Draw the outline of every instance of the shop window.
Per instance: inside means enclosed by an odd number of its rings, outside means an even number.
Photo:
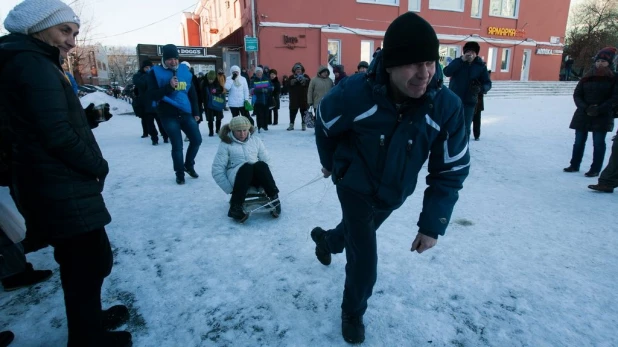
[[[341,41],[339,40],[328,40],[328,62],[331,66],[333,65],[337,65],[341,64],[341,58],[340,54],[341,50]]]
[[[432,9],[437,10],[441,10],[454,11],[463,12],[464,8],[464,0],[430,0],[429,3],[429,8]]]
[[[375,42],[371,41],[362,40],[361,43],[361,53],[360,60],[363,61],[370,63],[373,58],[374,47],[373,49],[374,43]]]
[[[490,0],[490,7],[489,14],[493,16],[506,17],[513,18],[517,18],[518,11],[519,7],[519,0]]]
[[[420,0],[409,0],[408,11],[420,12],[421,8],[420,7]]]
[[[498,53],[498,49],[494,47],[490,47],[488,51],[487,65],[489,70],[493,72],[497,71],[496,70],[497,58]]]
[[[483,0],[472,0],[471,13],[471,17],[477,18],[481,18],[482,16],[482,14]]]
[[[357,0],[357,2],[362,3],[380,4],[391,5],[399,5],[399,0]]]
[[[502,51],[501,68],[501,72],[509,72],[511,53],[511,49],[505,48]]]
[[[452,61],[458,57],[459,57],[460,53],[460,48],[459,46],[451,45],[440,45],[439,48],[439,56],[440,56],[439,60],[441,64],[445,67],[449,65],[451,61]]]

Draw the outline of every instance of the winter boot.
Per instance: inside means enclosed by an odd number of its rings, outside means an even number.
[[[113,332],[104,332],[102,339],[102,346],[113,347],[132,347],[132,336],[130,332],[124,331],[115,331]]]
[[[187,172],[190,177],[197,179],[199,176],[196,172],[193,167],[189,168],[185,167],[185,172]]]
[[[274,218],[278,218],[280,216],[281,212],[281,203],[277,194],[276,194],[268,198],[272,201],[275,201],[270,203],[270,206],[275,207],[273,208],[275,209],[270,212],[271,214]]]
[[[103,329],[107,331],[116,329],[127,322],[130,316],[129,310],[126,306],[122,305],[116,305],[102,311],[102,321]]]
[[[23,272],[3,278],[1,281],[5,291],[11,291],[31,286],[35,284],[39,283],[48,279],[52,276],[52,270],[34,270],[32,264],[26,262],[26,268]]]
[[[302,131],[306,131],[307,128],[306,123],[302,123]]]
[[[185,184],[184,172],[182,173],[178,173],[177,171],[176,176],[176,182],[178,185],[182,185]]]
[[[598,191],[608,193],[613,193],[614,189],[613,187],[606,185],[601,184],[598,184],[594,185],[589,185],[588,188]]]
[[[342,311],[342,335],[345,341],[352,344],[358,344],[364,342],[365,338],[365,327],[363,321],[363,315],[357,316],[350,315]]]
[[[612,193],[614,192],[614,188],[610,186],[607,186],[603,184],[599,183],[600,184],[592,184],[587,187],[590,188],[590,189],[605,193]]]
[[[158,144],[158,140],[152,140],[152,144],[153,146],[157,146]]]
[[[586,178],[587,177],[595,177],[599,176],[599,172],[596,172],[591,170],[585,173]]]
[[[316,256],[320,263],[326,266],[330,265],[332,260],[331,253],[330,253],[326,239],[327,232],[319,227],[315,227],[311,232],[311,239],[315,242],[316,246],[315,251]]]
[[[570,166],[568,167],[563,169],[564,172],[578,172],[579,170],[580,169],[572,166]]]
[[[164,143],[169,143],[169,139],[167,138],[162,139],[164,140]]]
[[[289,128],[288,126],[287,130],[290,131],[294,130],[294,124],[292,123],[290,123]]]
[[[14,334],[10,331],[4,331],[0,332],[0,347],[4,347],[9,346],[14,339]]]
[[[241,205],[236,204],[232,204],[228,212],[228,217],[230,217],[241,223],[243,223],[248,218],[248,214],[245,213]]]

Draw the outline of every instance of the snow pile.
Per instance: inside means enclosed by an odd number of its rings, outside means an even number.
[[[121,99],[117,99],[102,92],[97,91],[93,93],[88,94],[80,98],[80,102],[84,108],[88,106],[91,102],[97,105],[104,103],[108,103],[110,106],[110,111],[113,115],[117,115],[125,113],[129,113],[133,112],[132,105],[128,102]]]

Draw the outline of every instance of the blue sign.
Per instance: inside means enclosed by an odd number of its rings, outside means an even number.
[[[246,36],[244,38],[245,47],[244,48],[246,52],[257,52],[258,50],[258,39],[254,37],[250,37]]]

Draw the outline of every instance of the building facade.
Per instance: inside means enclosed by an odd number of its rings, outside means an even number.
[[[279,75],[288,74],[295,62],[302,62],[309,74],[314,75],[321,64],[343,64],[348,74],[353,73],[361,60],[370,62],[376,48],[381,47],[385,31],[394,18],[407,11],[417,12],[432,24],[440,41],[441,64],[446,65],[461,54],[462,46],[469,41],[477,41],[481,47],[480,55],[492,72],[492,80],[524,80],[547,81],[558,80],[570,0],[339,0],[315,0],[311,1],[291,0],[202,0],[193,12],[184,16],[182,25],[184,44],[220,47],[224,50],[224,66],[227,70],[232,65],[241,65],[250,69],[257,63],[279,70]],[[245,36],[257,37],[258,51],[252,52],[245,50]]]

